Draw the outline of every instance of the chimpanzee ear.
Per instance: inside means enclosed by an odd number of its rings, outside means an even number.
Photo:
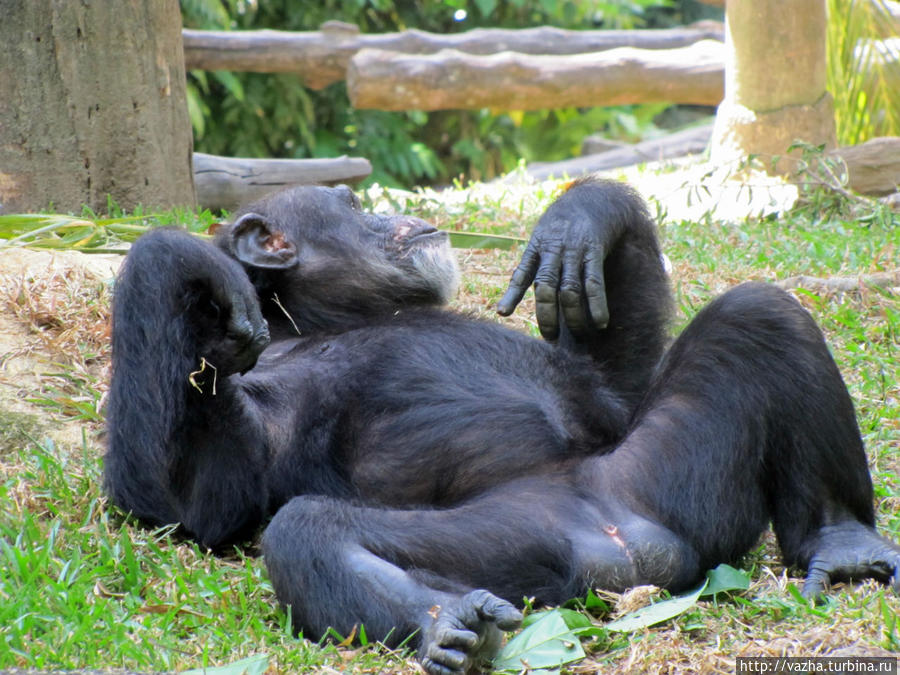
[[[297,247],[285,237],[284,233],[265,217],[255,213],[247,213],[239,218],[233,225],[230,234],[235,255],[240,262],[253,267],[273,269],[286,269],[295,265],[297,261]]]

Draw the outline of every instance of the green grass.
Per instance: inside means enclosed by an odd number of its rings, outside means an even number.
[[[31,393],[32,413],[0,409],[0,669],[126,668],[139,671],[180,670],[218,666],[259,655],[271,673],[322,670],[355,672],[414,671],[409,661],[376,645],[317,643],[291,637],[288,617],[276,604],[263,565],[252,549],[217,558],[164,530],[146,530],[106,503],[101,486],[102,414],[96,413],[104,392],[106,356],[77,342],[41,341],[48,377]],[[823,606],[810,607],[795,595],[800,582],[781,567],[771,535],[742,562],[752,579],[750,590],[703,601],[673,620],[632,634],[597,631],[585,644],[589,662],[611,672],[717,669],[732,673],[734,655],[820,655],[852,644],[865,653],[900,650],[897,597],[873,583],[837,588]],[[680,326],[714,295],[744,279],[777,280],[799,275],[854,277],[897,268],[900,260],[900,217],[873,208],[855,217],[809,207],[782,217],[735,222],[666,222],[662,229],[664,247],[673,264]],[[851,294],[799,289],[794,292],[822,326],[852,394],[870,458],[880,529],[896,540],[900,539],[900,394],[897,363],[900,352],[900,294],[864,286]],[[410,208],[449,229],[522,237],[555,193],[551,187],[525,193],[479,185],[438,198],[430,195]],[[458,308],[488,317],[516,261],[517,251],[465,251],[460,251],[465,277]],[[641,590],[622,596],[602,596],[613,610],[593,609],[593,620],[600,626],[633,603],[639,606],[658,594]],[[59,418],[77,431],[65,440],[51,440]],[[532,331],[527,299],[512,325]],[[45,331],[61,330],[60,322],[49,322]],[[90,301],[107,304],[108,294]]]

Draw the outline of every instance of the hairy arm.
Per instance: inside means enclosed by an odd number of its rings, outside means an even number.
[[[114,502],[153,525],[178,522],[204,545],[216,546],[238,537],[258,523],[266,506],[265,487],[262,480],[266,459],[265,439],[257,415],[231,375],[251,369],[269,338],[253,287],[239,264],[211,245],[179,230],[165,229],[150,232],[135,243],[116,282],[113,313],[113,369],[108,406],[108,448],[105,460],[105,484]]]

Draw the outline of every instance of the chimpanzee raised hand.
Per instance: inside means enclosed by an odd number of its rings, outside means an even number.
[[[806,592],[817,595],[832,579],[872,577],[897,584],[900,548],[875,533],[872,487],[851,400],[817,326],[796,301],[777,289],[758,284],[739,285],[703,309],[664,355],[671,299],[653,226],[639,197],[620,183],[584,179],[562,194],[540,221],[499,310],[510,314],[533,279],[537,286],[538,322],[552,344],[439,308],[452,294],[457,275],[445,235],[417,218],[367,215],[348,188],[299,187],[274,194],[250,206],[210,244],[173,229],[150,232],[135,244],[116,282],[106,484],[113,501],[151,524],[175,522],[204,545],[218,548],[252,534],[271,515],[262,546],[278,599],[291,607],[294,626],[316,639],[331,627],[346,635],[361,623],[370,637],[396,643],[415,633],[421,661],[430,674],[463,673],[491,655],[502,631],[516,627],[521,616],[510,603],[528,597],[555,604],[593,587],[617,590],[648,582],[678,591],[696,582],[708,568],[743,555],[772,521],[786,562],[810,569]]]

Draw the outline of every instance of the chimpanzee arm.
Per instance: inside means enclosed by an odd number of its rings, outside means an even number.
[[[537,320],[543,337],[573,350],[590,353],[608,375],[611,383],[627,396],[637,398],[642,394],[667,342],[667,322],[671,312],[672,300],[654,225],[640,196],[623,183],[586,178],[577,182],[551,205],[536,226],[521,261],[512,276],[508,290],[497,306],[500,314],[510,315],[530,284],[534,282]]]
[[[105,483],[114,503],[153,524],[179,522],[204,545],[215,546],[241,535],[260,521],[266,501],[262,477],[266,451],[260,419],[230,375],[250,369],[268,341],[268,330],[261,314],[254,289],[240,265],[213,246],[179,230],[166,229],[149,232],[134,245],[117,280],[113,313],[113,370],[108,405],[108,449],[105,459]]]

